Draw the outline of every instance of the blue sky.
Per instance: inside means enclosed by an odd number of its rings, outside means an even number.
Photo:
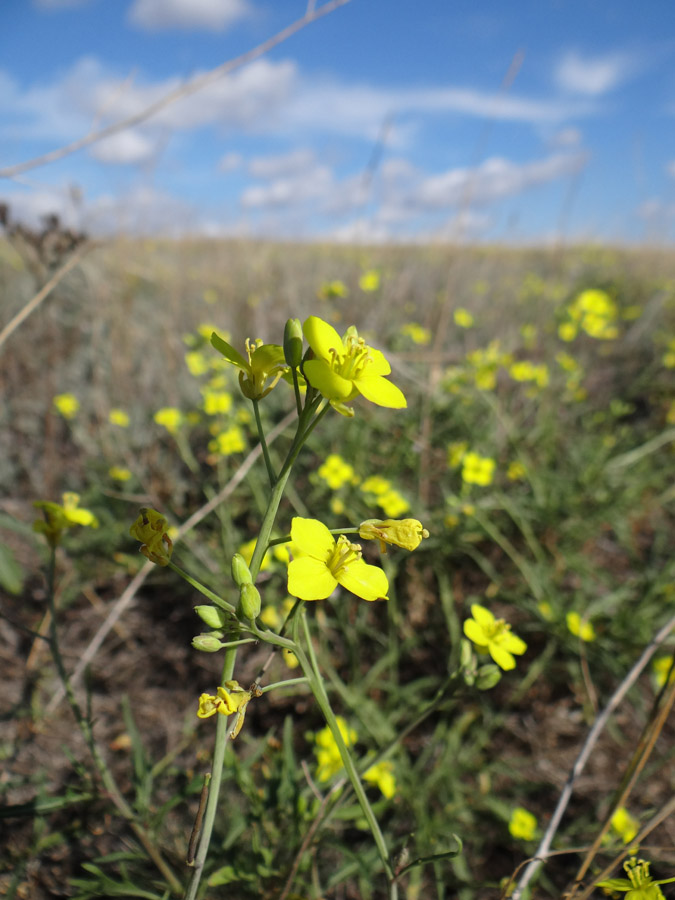
[[[672,0],[490,0],[482,3],[466,0],[352,0],[260,58],[143,123],[59,161],[0,181],[0,199],[8,200],[15,216],[33,222],[54,209],[70,224],[94,232],[195,233],[301,239],[384,241],[448,240],[546,242],[556,239],[671,243],[675,234],[675,36],[672,29]],[[137,112],[184,81],[252,48],[305,13],[303,0],[3,0],[0,11],[0,169],[42,154]]]

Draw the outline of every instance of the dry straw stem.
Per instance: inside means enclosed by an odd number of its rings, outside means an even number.
[[[633,685],[653,655],[675,627],[675,615],[660,629],[610,699],[607,705],[597,718],[589,733],[582,749],[571,770],[547,829],[532,861],[528,864],[511,896],[511,900],[519,900],[523,892],[543,863],[550,856],[549,849],[571,797],[577,780],[581,774],[601,733],[605,727],[611,715],[621,702],[628,691]],[[663,809],[654,819],[662,820]],[[598,881],[604,876],[599,876]]]
[[[35,309],[39,306],[60,282],[81,260],[96,244],[90,242],[85,242],[35,295],[10,321],[0,332],[0,349],[10,336]]]
[[[625,806],[635,784],[650,757],[658,738],[661,733],[675,701],[675,681],[660,693],[654,708],[642,734],[604,823],[580,867],[575,880],[575,890],[580,886],[597,853],[601,846],[605,834],[609,831],[613,814],[619,808]]]
[[[79,682],[86,668],[93,659],[109,633],[113,629],[124,612],[129,606],[150,573],[155,568],[155,564],[148,560],[141,568],[112,607],[108,615],[84,651],[69,680],[73,687]],[[179,527],[174,543],[176,543],[233,493],[262,453],[261,445],[257,444],[243,461],[240,467],[219,493],[199,509]],[[297,418],[294,409],[271,431],[267,439],[268,446]],[[64,690],[60,685],[46,707],[47,715],[55,710],[64,697]]]
[[[339,7],[347,4],[351,0],[331,0],[316,10],[313,3],[309,3],[303,16],[260,44],[239,56],[185,82],[142,110],[127,118],[90,132],[83,137],[38,157],[7,167],[0,169],[0,177],[12,178],[25,172],[61,159],[97,142],[148,120],[170,105],[195,93],[250,62],[259,58],[313,22],[332,12]]]

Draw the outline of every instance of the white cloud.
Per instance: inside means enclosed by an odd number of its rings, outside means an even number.
[[[560,130],[553,135],[548,142],[548,145],[553,148],[567,148],[576,147],[580,145],[582,141],[582,135],[578,128],[569,127]]]
[[[308,148],[299,148],[285,154],[255,157],[249,161],[248,171],[251,176],[264,179],[285,178],[299,175],[307,171],[313,164],[315,159],[314,152]]]
[[[243,158],[240,153],[231,152],[224,155],[220,160],[218,166],[219,170],[226,173],[235,171],[241,167],[243,163]]]
[[[625,53],[616,53],[594,57],[583,57],[575,51],[569,51],[559,60],[554,73],[555,81],[560,88],[566,91],[590,97],[596,97],[608,93],[632,74],[636,63]]]
[[[121,164],[125,165],[138,164],[146,161],[154,155],[156,148],[155,143],[135,130],[127,130],[118,133],[94,145],[90,152],[98,161],[110,164]]]
[[[520,164],[498,157],[490,158],[474,169],[464,168],[455,168],[443,173],[425,178],[414,193],[407,198],[410,205],[426,210],[441,209],[462,205],[487,204],[521,193],[528,189],[580,171],[589,159],[585,153],[557,154],[530,163]]]
[[[175,29],[199,29],[222,31],[251,13],[251,8],[246,0],[135,0],[129,12],[129,20],[135,25],[148,30]]]

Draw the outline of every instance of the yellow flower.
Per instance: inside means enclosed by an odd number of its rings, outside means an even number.
[[[387,543],[412,551],[416,549],[424,538],[429,538],[429,533],[418,520],[410,518],[402,520],[386,520],[372,519],[362,522],[359,527],[359,535],[362,539],[379,541],[381,552],[385,553]]]
[[[324,282],[319,289],[317,295],[320,299],[324,299],[328,300],[333,299],[340,299],[346,297],[348,294],[348,289],[342,281],[338,280],[334,280],[332,281]]]
[[[512,812],[508,827],[510,833],[514,838],[528,841],[532,840],[535,836],[538,823],[536,817],[529,811],[522,807],[516,807]]]
[[[560,339],[566,342],[571,342],[576,338],[578,331],[576,324],[573,322],[564,322],[559,325],[558,330],[558,335]]]
[[[468,443],[464,441],[462,442],[453,442],[448,447],[448,466],[451,468],[457,468],[461,463],[468,448]]]
[[[67,492],[62,495],[62,505],[47,501],[35,501],[32,506],[43,511],[44,519],[37,519],[33,524],[33,530],[38,533],[44,534],[50,546],[55,547],[60,541],[63,531],[76,525],[97,528],[99,523],[96,517],[91,511],[79,507],[80,496],[73,492]]]
[[[364,481],[360,486],[362,492],[377,495],[381,495],[387,493],[391,487],[391,482],[380,476],[371,476]]]
[[[399,492],[393,489],[391,489],[377,496],[377,503],[388,517],[395,518],[410,510],[410,506],[407,500],[401,496]]]
[[[474,323],[474,316],[464,308],[457,308],[454,312],[453,316],[456,325],[466,329],[473,327]]]
[[[230,362],[240,369],[239,376],[239,382],[243,395],[249,399],[259,400],[265,397],[276,385],[287,368],[282,347],[274,344],[265,344],[259,339],[255,341],[246,340],[245,345],[248,361],[241,356],[235,349],[214,331],[211,336],[211,344]]]
[[[510,367],[509,373],[513,379],[520,382],[535,381],[539,387],[544,387],[548,384],[549,378],[548,367],[544,364],[536,365],[529,361],[524,360],[513,363]]]
[[[130,418],[127,412],[118,408],[110,409],[109,416],[109,422],[114,425],[125,428],[129,426],[130,422]]]
[[[243,690],[237,681],[226,681],[224,686],[218,686],[216,696],[205,693],[200,694],[197,716],[201,718],[208,718],[216,714],[228,716],[236,713],[237,717],[231,735],[232,741],[236,738],[240,731],[243,724],[247,706],[252,696],[251,692]]]
[[[309,383],[328,399],[337,410],[348,415],[352,413],[344,408],[346,404],[360,394],[377,405],[392,408],[403,408],[408,405],[401,390],[385,378],[391,371],[391,367],[382,353],[366,344],[352,325],[342,339],[330,324],[315,316],[310,316],[303,325],[303,332],[316,358],[304,362],[304,373]]]
[[[359,280],[359,286],[363,292],[373,292],[379,289],[381,280],[379,271],[375,269],[371,269],[362,274]]]
[[[574,610],[566,615],[566,622],[568,629],[574,636],[578,637],[585,642],[590,642],[596,639],[596,635],[594,629],[591,623],[587,621],[582,621],[580,614]]]
[[[611,820],[611,826],[621,838],[624,844],[630,843],[635,837],[639,830],[639,823],[630,814],[625,807],[619,807],[613,814]]]
[[[509,464],[506,475],[509,480],[514,481],[522,480],[526,475],[526,470],[523,464],[519,461],[513,461]]]
[[[516,663],[513,654],[520,655],[526,651],[527,645],[523,640],[511,632],[511,626],[501,619],[497,620],[489,610],[479,604],[473,604],[471,608],[472,618],[465,621],[463,627],[464,633],[472,642],[479,653],[489,653],[495,663],[505,671],[515,668]]]
[[[165,428],[171,434],[175,434],[180,426],[183,422],[183,415],[179,409],[172,407],[166,407],[158,410],[154,415],[154,421]]]
[[[130,528],[130,535],[142,543],[140,552],[157,565],[164,566],[168,565],[173,549],[173,543],[168,533],[168,523],[165,517],[155,510],[150,508],[141,508],[138,519]]]
[[[326,726],[315,735],[315,746],[314,751],[317,758],[317,780],[322,783],[328,781],[343,768],[342,758],[330,728]],[[341,735],[346,746],[351,747],[357,740],[357,732],[348,726],[347,722],[341,717],[337,715],[336,720]]]
[[[416,323],[409,323],[403,325],[401,329],[401,334],[410,338],[416,345],[425,346],[429,344],[431,339],[431,334],[430,330]]]
[[[202,352],[198,350],[194,350],[185,354],[185,361],[191,375],[198,377],[207,373],[210,368],[210,361],[206,358]]]
[[[112,466],[108,471],[109,476],[114,479],[122,482],[130,480],[132,476],[131,472],[128,468],[116,466]]]
[[[462,479],[465,483],[487,486],[492,482],[496,464],[493,458],[483,457],[472,451],[465,454],[463,458]]]
[[[224,414],[228,413],[232,406],[232,395],[225,391],[217,391],[208,387],[202,390],[203,398],[203,407],[206,414],[210,416]]]
[[[351,543],[343,534],[336,540],[325,525],[317,520],[294,517],[292,521],[291,536],[296,552],[288,567],[288,594],[309,601],[324,599],[330,596],[338,584],[357,596],[369,601],[387,599],[388,581],[382,569],[365,563],[362,559],[361,546]]]
[[[345,461],[337,454],[330,454],[319,468],[317,474],[326,481],[328,485],[332,490],[336,490],[346,483],[358,483],[358,479],[352,466]]]
[[[211,451],[222,456],[228,456],[237,453],[243,452],[246,448],[246,444],[241,429],[235,425],[216,435],[214,440],[210,441],[208,446]]]
[[[372,766],[364,772],[363,777],[364,781],[377,785],[385,798],[389,799],[395,795],[396,791],[396,784],[393,772],[393,764],[388,761],[382,761]]]
[[[76,416],[80,408],[80,401],[71,393],[65,393],[54,396],[53,403],[57,410],[64,419],[71,420]]]
[[[629,878],[614,878],[603,881],[597,882],[595,886],[605,888],[612,892],[619,891],[626,892],[626,900],[663,900],[664,896],[658,885],[675,882],[675,878],[671,878],[659,880],[654,880],[649,874],[650,862],[633,857],[624,863],[624,870]]]
[[[675,666],[673,666],[673,656],[661,656],[653,660],[652,665],[652,670],[657,688],[660,689],[664,687],[669,676],[671,683],[675,680]]]

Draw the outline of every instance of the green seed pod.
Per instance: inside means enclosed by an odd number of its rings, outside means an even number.
[[[240,619],[251,620],[255,620],[259,614],[261,609],[261,599],[260,594],[256,587],[251,583],[245,583],[240,586],[240,598],[237,607],[237,615]]]
[[[291,368],[296,369],[302,361],[303,349],[303,335],[301,321],[297,318],[289,318],[285,326],[283,345],[285,361]]]
[[[213,629],[222,629],[230,619],[225,612],[211,605],[199,605],[194,608],[194,610],[206,625]]]
[[[232,577],[236,584],[240,587],[244,584],[252,584],[252,577],[247,564],[244,558],[240,553],[237,553],[232,557],[231,568]]]
[[[192,647],[197,650],[211,653],[216,652],[222,648],[225,645],[217,638],[210,634],[201,634],[194,637],[192,641]]]

